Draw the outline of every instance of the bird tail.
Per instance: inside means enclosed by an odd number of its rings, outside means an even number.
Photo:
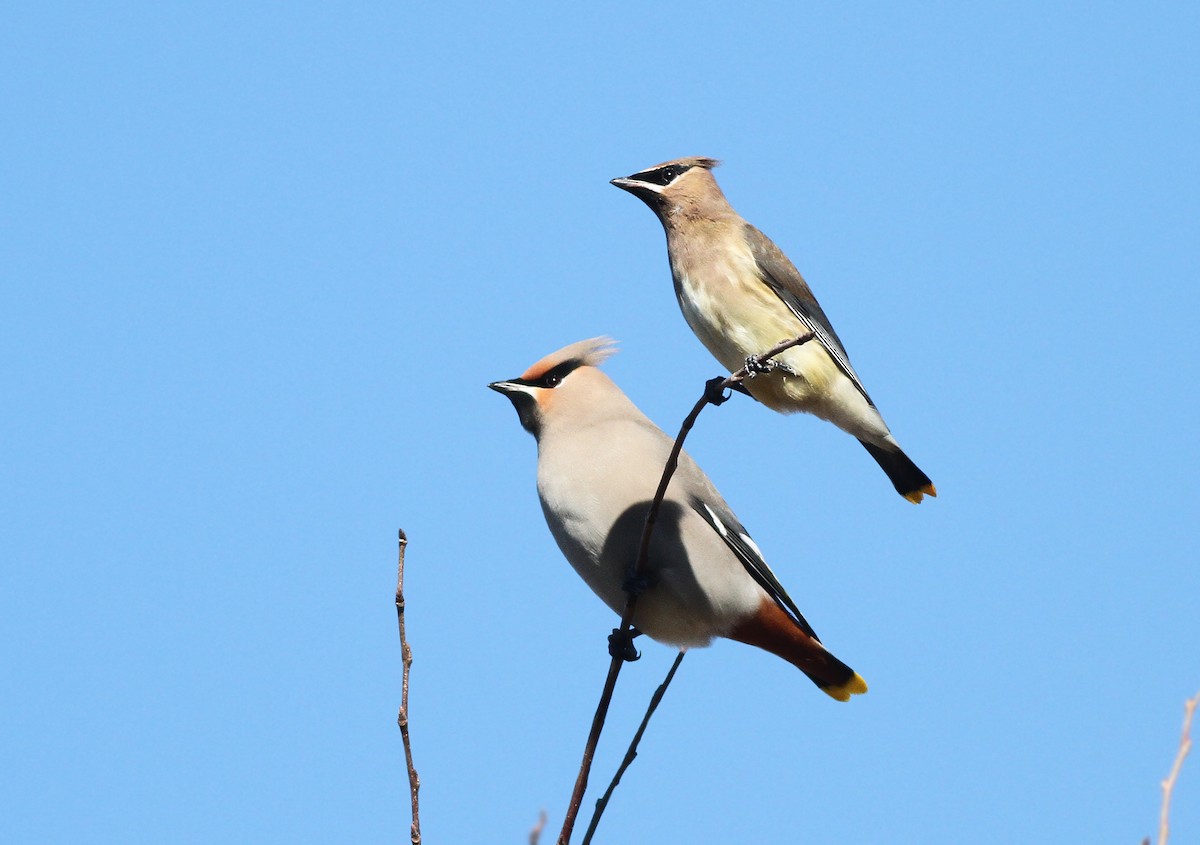
[[[836,700],[843,702],[849,701],[852,695],[866,693],[868,689],[866,682],[861,676],[847,665],[830,653],[826,652],[828,658],[826,667],[820,676],[806,669],[802,668],[807,677],[811,680],[825,693]]]
[[[867,684],[861,676],[827,650],[819,640],[801,627],[791,616],[772,600],[765,597],[758,611],[743,619],[727,634],[729,638],[761,648],[786,660],[801,670],[815,685],[832,698],[845,702],[853,695],[867,692]]]
[[[900,449],[889,450],[860,439],[862,444],[891,480],[895,488],[904,498],[914,503],[920,503],[925,494],[936,497],[936,489],[927,475]]]

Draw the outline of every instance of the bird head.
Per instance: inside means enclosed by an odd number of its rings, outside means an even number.
[[[536,437],[540,437],[545,424],[551,420],[575,414],[586,414],[594,411],[596,390],[608,388],[612,383],[596,368],[615,352],[615,341],[607,337],[597,337],[572,344],[547,355],[527,369],[520,377],[491,383],[488,387],[507,396],[513,404],[522,426]]]
[[[679,209],[689,209],[701,211],[707,208],[728,208],[727,202],[710,171],[720,163],[716,159],[704,157],[685,157],[659,164],[625,177],[613,179],[610,183],[636,196],[649,206],[665,222],[670,214]]]

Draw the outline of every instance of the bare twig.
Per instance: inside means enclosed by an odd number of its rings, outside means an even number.
[[[531,830],[529,836],[529,845],[538,845],[541,834],[547,821],[547,815],[545,810],[539,811],[539,817],[537,822]]]
[[[627,750],[626,754],[603,796],[597,800],[595,809],[588,828],[582,841],[582,845],[589,845],[602,815],[606,808],[611,796],[625,772],[633,762],[637,755],[637,748],[652,716],[657,708],[683,659],[685,652],[681,650],[677,655],[661,685],[657,688],[651,699],[647,710]]]
[[[1191,725],[1196,708],[1200,701],[1200,693],[1185,701],[1185,713],[1178,751],[1168,777],[1162,781],[1161,785],[1163,796],[1160,814],[1159,836],[1158,845],[1168,845],[1169,829],[1169,813],[1172,794],[1183,763],[1191,748],[1192,742],[1190,735]]]
[[[707,383],[705,391],[684,421],[670,453],[658,487],[648,510],[636,560],[631,570],[632,578],[640,577],[645,570],[650,541],[667,488],[677,466],[683,443],[705,405],[722,403],[721,392],[750,378],[773,358],[788,349],[810,341],[815,335],[811,331],[791,339],[782,341],[758,357],[758,367],[752,368],[750,364],[724,379],[714,379]],[[613,656],[588,737],[576,782],[557,843],[561,845],[568,845],[587,784],[594,754],[623,660],[619,647],[612,649]],[[629,642],[632,619],[637,601],[637,592],[630,590],[618,630],[614,632],[614,643]]]
[[[575,820],[587,785],[588,776],[598,741],[615,686],[616,680],[623,662],[622,658],[619,655],[612,657],[608,673],[589,733],[579,771],[562,829],[557,841],[558,845],[568,845]]]
[[[420,779],[414,765],[410,739],[408,711],[409,677],[412,660],[412,651],[406,636],[405,619],[405,601],[403,595],[403,584],[407,536],[401,528],[398,532],[399,549],[398,554],[398,573],[395,599],[402,656],[402,697],[397,722],[401,733],[407,766],[411,800],[411,820],[410,837],[412,845],[420,845],[421,841],[418,794],[420,787]]]

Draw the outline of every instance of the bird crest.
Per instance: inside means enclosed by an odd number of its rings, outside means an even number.
[[[571,344],[549,354],[530,367],[522,376],[523,379],[535,380],[550,370],[568,363],[578,366],[589,366],[596,367],[616,353],[616,341],[606,336],[600,336]]]

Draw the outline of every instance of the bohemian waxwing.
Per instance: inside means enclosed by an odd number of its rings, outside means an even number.
[[[591,589],[614,611],[622,614],[627,600],[624,585],[636,558],[647,511],[673,444],[597,366],[613,352],[611,339],[599,338],[577,342],[546,356],[517,378],[488,385],[511,399],[523,427],[535,436],[538,446],[537,486],[545,518],[563,554]],[[686,453],[682,453],[660,510],[647,561],[646,590],[638,597],[633,626],[656,640],[681,648],[708,646],[714,637],[724,637],[760,647],[794,664],[830,696],[842,702],[867,689],[863,678],[825,649],[765,561],[759,549],[707,477]]]
[[[711,158],[689,157],[663,163],[610,183],[637,196],[653,210],[664,227],[676,295],[685,319],[700,340],[725,368],[734,371],[778,342],[812,330],[816,340],[789,350],[774,359],[780,366],[743,384],[753,397],[779,413],[810,412],[856,437],[883,469],[899,493],[914,504],[937,492],[930,480],[902,451],[851,365],[845,349],[804,279],[779,247],[732,209],[710,171],[719,163]]]

